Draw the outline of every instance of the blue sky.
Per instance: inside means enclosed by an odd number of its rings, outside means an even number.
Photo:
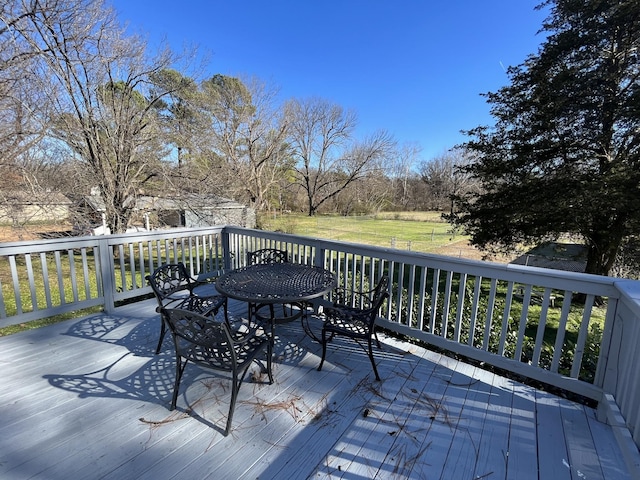
[[[153,47],[165,38],[176,51],[187,45],[196,45],[209,56],[208,75],[254,76],[279,87],[282,99],[321,97],[356,111],[358,118],[357,136],[364,137],[381,129],[389,131],[400,143],[416,144],[422,148],[421,159],[427,160],[466,139],[459,131],[492,123],[487,103],[479,94],[497,90],[508,83],[505,67],[522,63],[529,54],[536,53],[544,38],[538,32],[547,13],[533,9],[542,0],[289,0],[171,0],[112,0],[112,5],[131,30],[146,36]]]

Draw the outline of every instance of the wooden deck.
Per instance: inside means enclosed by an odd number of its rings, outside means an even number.
[[[203,479],[273,479],[342,478],[352,480],[377,478],[448,479],[630,479],[610,428],[597,421],[593,410],[430,351],[383,336],[384,348],[377,356],[382,382],[376,382],[367,357],[356,344],[335,340],[322,372],[317,371],[321,346],[305,336],[298,322],[278,326],[273,386],[254,376],[241,388],[232,433],[226,438],[220,433],[226,417],[229,395],[228,382],[190,365],[186,371],[176,412],[168,411],[175,369],[170,337],[161,355],[153,355],[159,328],[153,300],[120,307],[116,315],[97,314],[0,339],[0,479]]]

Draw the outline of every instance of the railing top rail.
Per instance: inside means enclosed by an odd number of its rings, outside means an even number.
[[[0,256],[13,255],[42,252],[67,248],[78,248],[97,245],[96,237],[84,237],[66,237],[54,239],[44,239],[35,241],[31,240],[15,242],[0,243]]]
[[[105,241],[110,245],[116,245],[126,242],[133,242],[146,241],[164,237],[169,237],[174,238],[184,234],[184,236],[195,236],[199,234],[216,233],[221,233],[225,227],[222,226],[211,227],[157,230],[145,232],[132,232],[121,234],[116,234],[96,236],[80,236],[76,237],[72,236],[49,239],[43,239],[12,242],[4,242],[0,243],[0,256],[42,252],[60,249],[71,248],[78,248],[97,245],[100,241]]]
[[[277,232],[269,232],[238,227],[226,226],[225,232],[311,246],[316,248],[341,251],[420,266],[516,282],[543,286],[555,289],[580,291],[582,293],[606,296],[612,298],[619,298],[620,294],[615,285],[617,278],[538,267],[483,261],[382,247],[301,236]]]
[[[224,226],[220,226],[193,228],[168,229],[162,230],[154,230],[146,232],[134,232],[122,234],[114,234],[104,236],[110,244],[119,244],[124,241],[145,241],[165,237],[196,236],[200,234],[217,233],[222,233],[224,229]]]

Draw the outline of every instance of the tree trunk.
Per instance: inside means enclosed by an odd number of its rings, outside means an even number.
[[[624,229],[608,221],[606,226],[597,229],[596,233],[591,233],[587,239],[589,248],[587,258],[587,264],[585,269],[585,273],[601,275],[607,276],[615,263],[616,256],[622,241],[622,233]]]

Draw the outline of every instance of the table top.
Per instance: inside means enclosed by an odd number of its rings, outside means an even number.
[[[337,284],[336,276],[330,271],[320,267],[286,262],[285,263],[263,264],[256,264],[230,271],[219,277],[216,283],[216,291],[234,299],[254,303],[289,303],[309,300],[323,295],[335,288]]]

